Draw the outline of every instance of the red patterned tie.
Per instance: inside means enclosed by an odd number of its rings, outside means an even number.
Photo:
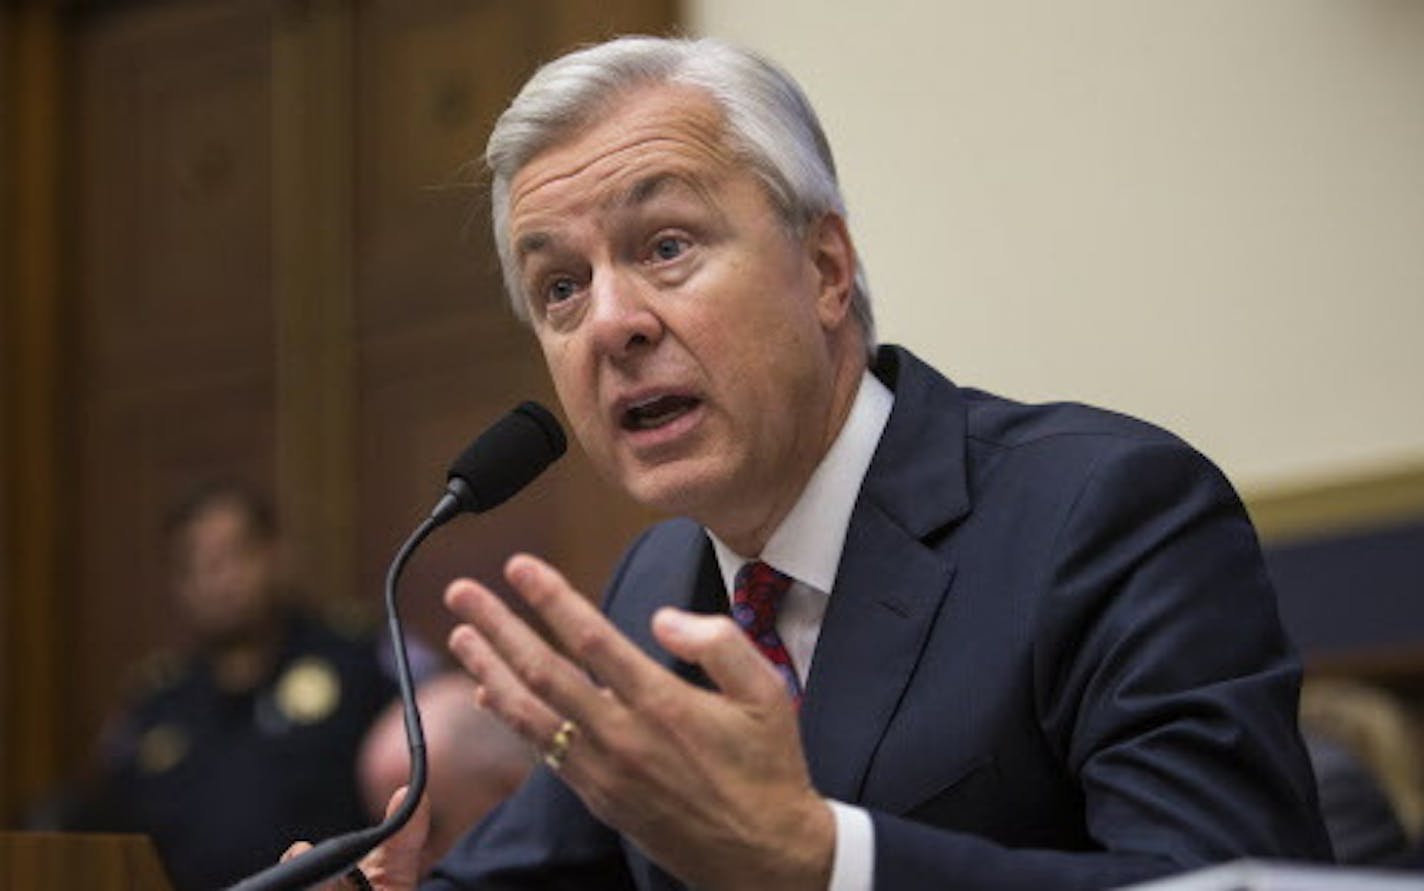
[[[782,676],[792,699],[799,705],[801,697],[801,687],[787,650],[775,628],[776,615],[782,598],[792,584],[792,579],[761,561],[746,563],[736,574],[732,606],[732,617]]]

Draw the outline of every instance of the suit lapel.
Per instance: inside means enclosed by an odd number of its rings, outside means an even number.
[[[895,392],[895,405],[858,498],[815,653],[800,718],[812,780],[823,794],[842,800],[857,801],[869,765],[909,683],[954,575],[953,562],[927,542],[969,512],[965,462],[965,406],[955,386],[907,353],[889,348],[881,351],[878,371]]]
[[[703,535],[704,543],[698,570],[693,578],[689,597],[684,608],[692,612],[711,615],[728,614],[730,606],[724,584],[711,542]],[[709,690],[713,685],[700,665],[672,659],[673,671],[688,681]]]
[[[622,633],[660,664],[673,667],[676,660],[657,643],[651,632],[651,617],[663,605],[703,613],[726,612],[728,608],[717,563],[710,542],[700,526],[688,519],[661,523],[636,544],[615,575],[604,610]]]
[[[847,535],[847,550],[833,595],[822,627],[802,708],[802,730],[813,780],[821,793],[844,801],[857,801],[864,773],[910,679],[953,574],[953,567],[897,528],[878,509],[860,509]]]

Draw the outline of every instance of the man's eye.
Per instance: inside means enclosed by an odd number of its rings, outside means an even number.
[[[552,304],[561,302],[568,299],[574,295],[577,289],[572,279],[562,278],[551,283],[545,290],[545,297],[546,303]]]
[[[686,240],[676,237],[668,236],[657,239],[653,246],[653,254],[655,259],[663,261],[675,259],[685,251],[688,246]]]

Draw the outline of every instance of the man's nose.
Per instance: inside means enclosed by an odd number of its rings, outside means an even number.
[[[592,329],[600,352],[614,358],[620,358],[650,347],[660,339],[663,331],[662,322],[645,284],[632,274],[615,268],[596,271],[591,286]]]

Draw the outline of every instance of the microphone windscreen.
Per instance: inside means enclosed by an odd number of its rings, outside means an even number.
[[[461,510],[477,513],[488,510],[502,503],[527,485],[552,463],[564,454],[567,444],[563,430],[554,415],[538,403],[527,401],[518,406],[478,436],[455,460],[449,469],[448,479],[460,479],[464,484],[459,494]]]

